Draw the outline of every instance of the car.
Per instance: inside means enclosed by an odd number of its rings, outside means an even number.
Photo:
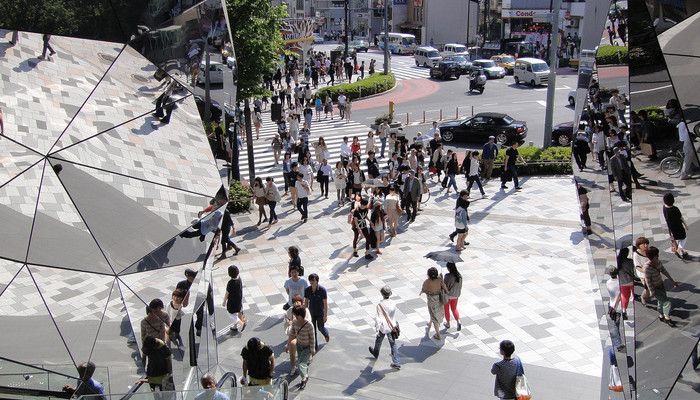
[[[348,56],[353,57],[353,58],[356,56],[357,50],[351,46],[348,46]],[[336,47],[334,51],[338,52],[342,55],[343,55],[345,51],[345,47],[344,45],[340,45]]]
[[[320,44],[324,42],[324,37],[319,33],[313,33],[313,40],[315,44]]]
[[[571,90],[568,95],[568,102],[571,107],[575,107],[576,95],[576,90]]]
[[[223,84],[224,76],[224,70],[226,67],[222,63],[214,61],[210,61],[209,66],[209,78],[211,84]],[[205,84],[206,74],[206,67],[205,62],[200,62],[200,71],[197,77],[197,83],[201,84]]]
[[[555,126],[552,131],[552,145],[557,146],[569,146],[573,139],[573,120],[568,122],[562,123]]]
[[[467,74],[471,72],[472,68],[472,63],[465,57],[461,55],[452,55],[443,57],[443,61],[453,62],[457,64],[460,68],[461,74]]]
[[[461,73],[461,68],[458,64],[454,62],[449,62],[441,61],[436,64],[430,68],[430,78],[438,78],[444,80],[454,77],[458,80],[462,72]]]
[[[485,75],[490,79],[494,79],[501,78],[505,77],[505,68],[497,66],[495,62],[491,60],[480,59],[472,62],[473,67],[481,67],[484,71]]]
[[[507,54],[496,55],[490,58],[495,62],[497,66],[504,68],[507,74],[511,75],[514,73],[515,57]]]
[[[364,52],[366,53],[368,51],[369,45],[367,41],[363,40],[355,40],[350,42],[350,47],[353,47],[356,51],[357,52]]]
[[[448,143],[457,141],[464,142],[470,142],[485,143],[491,135],[495,136],[497,144],[505,144],[523,140],[527,135],[527,124],[523,121],[517,121],[506,114],[500,113],[487,112],[485,113],[480,113],[468,118],[443,123],[438,127],[443,141]]]

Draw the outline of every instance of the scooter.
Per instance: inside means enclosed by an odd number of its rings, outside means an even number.
[[[470,76],[469,83],[469,92],[476,90],[481,94],[483,93],[487,79],[485,75],[482,70],[472,72]]]

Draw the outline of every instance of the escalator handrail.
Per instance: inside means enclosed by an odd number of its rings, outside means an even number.
[[[70,399],[72,394],[62,391],[54,391],[41,389],[23,388],[4,386],[0,386],[0,393],[5,394],[25,396],[34,397],[50,397],[57,398]]]
[[[141,387],[146,380],[146,376],[143,377],[143,378],[139,380],[136,384],[132,386],[130,390],[125,394],[118,400],[129,400]]]
[[[230,387],[237,387],[238,383],[237,377],[235,373],[230,371],[224,374],[220,379],[216,386],[218,388],[222,388],[226,381],[230,379],[232,382],[232,386]],[[128,400],[126,399],[121,399],[124,400]]]
[[[44,372],[61,376],[68,378],[75,379],[77,380],[79,378],[77,376],[73,376],[63,373],[51,370],[38,366],[25,363],[0,356],[0,361],[6,361],[10,363],[21,365],[32,369],[39,370]]]

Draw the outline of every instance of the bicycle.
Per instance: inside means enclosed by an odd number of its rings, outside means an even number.
[[[683,163],[684,155],[681,148],[677,147],[671,150],[671,154],[662,159],[660,163],[660,170],[668,175],[674,175],[680,173]]]

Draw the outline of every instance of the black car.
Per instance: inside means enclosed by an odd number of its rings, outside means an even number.
[[[505,114],[499,113],[479,113],[471,117],[464,119],[444,123],[439,126],[440,133],[443,141],[448,142],[458,141],[463,142],[475,142],[482,143],[487,141],[489,136],[494,135],[498,144],[505,144],[517,140],[523,140],[527,134],[527,124],[523,121],[517,121]]]
[[[557,146],[569,146],[573,139],[573,121],[557,124],[552,131],[552,145]]]
[[[460,67],[457,63],[440,61],[430,69],[430,78],[436,78],[444,80],[454,77],[458,80],[462,73]]]
[[[442,60],[443,61],[453,62],[457,64],[460,68],[461,74],[465,75],[471,72],[472,68],[472,63],[463,56],[457,55],[453,55],[449,56],[445,56]]]

